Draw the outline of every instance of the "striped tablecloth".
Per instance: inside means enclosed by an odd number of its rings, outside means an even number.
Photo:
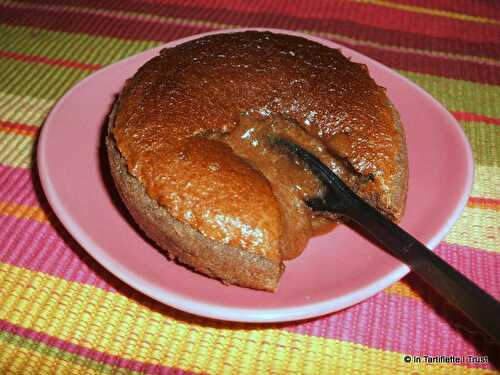
[[[220,322],[194,317],[158,304],[118,281],[91,258],[62,227],[45,200],[35,166],[36,138],[50,109],[69,88],[99,68],[162,43],[204,31],[247,26],[261,26],[299,30],[340,42],[388,65],[432,93],[458,119],[472,145],[476,166],[474,187],[466,209],[452,231],[438,247],[436,252],[499,299],[500,295],[500,179],[500,4],[492,1],[440,0],[281,1],[261,0],[251,2],[220,0],[212,2],[173,0],[124,1],[114,0],[21,1],[1,0],[0,5],[0,373],[16,374],[141,373],[275,374],[388,373],[496,373],[500,350],[411,275],[362,303],[338,313],[311,320],[277,325],[249,325]],[[465,356],[463,364],[427,363],[425,356]],[[487,358],[489,363],[471,363],[468,356],[480,361]]]

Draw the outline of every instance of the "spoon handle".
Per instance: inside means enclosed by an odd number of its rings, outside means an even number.
[[[321,210],[326,210],[346,216],[359,224],[363,228],[392,255],[409,266],[411,270],[415,273],[452,305],[458,309],[479,328],[500,344],[500,303],[470,280],[434,253],[408,233],[388,219],[354,193],[338,176],[313,155],[299,146],[287,140],[280,139],[278,144],[284,145],[306,162],[309,166],[327,186],[327,192],[322,203],[315,200],[311,202]]]
[[[481,329],[498,343],[500,343],[500,303],[470,280],[430,250],[416,239],[359,198],[355,200],[350,200],[351,206],[344,214],[359,224],[394,256],[406,264],[422,279],[451,304],[459,310]]]

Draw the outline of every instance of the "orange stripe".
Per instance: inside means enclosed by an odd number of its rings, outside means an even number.
[[[34,206],[30,206],[21,204],[10,203],[4,202],[0,202],[0,215],[5,216],[11,216],[20,219],[34,220],[40,222],[48,222],[48,218],[47,215],[42,208]]]
[[[384,290],[385,293],[390,294],[395,294],[404,297],[416,299],[421,299],[421,297],[409,286],[405,282],[399,281],[398,281]]]

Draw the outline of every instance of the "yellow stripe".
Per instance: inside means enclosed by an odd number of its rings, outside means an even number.
[[[464,21],[483,23],[487,24],[500,25],[500,22],[494,19],[483,17],[470,15],[461,13],[430,8],[390,2],[391,1],[379,0],[351,0],[356,2],[365,3],[411,12],[449,18]]]
[[[371,348],[359,344],[297,334],[274,328],[215,322],[192,317],[172,309],[154,304],[154,309],[119,294],[5,264],[0,264],[0,301],[0,318],[16,325],[45,333],[78,345],[126,358],[199,372],[251,374],[271,373],[402,373],[430,371],[431,367],[421,363],[406,364],[403,360],[403,354]],[[431,372],[438,374],[460,374],[465,367],[442,364],[434,364]],[[489,372],[482,369],[468,369],[472,373],[482,374]]]
[[[491,209],[466,207],[463,213],[452,229],[450,233],[446,236],[445,241],[449,243],[479,248],[483,250],[500,253],[500,236],[498,232],[500,225],[500,211]]]
[[[22,96],[12,95],[4,92],[0,92],[0,121],[25,124],[35,126],[40,126],[43,122],[47,114],[55,103],[55,101],[45,99]]]
[[[0,164],[6,165],[19,168],[28,168],[31,166],[33,156],[35,137],[28,137],[13,133],[0,132]]]
[[[499,185],[500,185],[498,176],[500,176],[500,167],[494,166],[489,166],[475,165],[474,178],[474,184],[471,193],[472,196],[478,197],[482,197],[494,199],[500,199],[500,190]],[[481,152],[487,152],[485,149]],[[494,150],[490,150],[488,151],[495,152]]]
[[[42,208],[35,206],[30,206],[19,204],[12,203],[0,202],[0,215],[5,216],[11,216],[15,217],[19,219],[24,219],[35,220],[39,222],[47,222],[48,218]]]
[[[30,168],[32,164],[34,145],[36,137],[31,136],[27,136],[13,132],[8,132],[0,131],[0,164],[16,168]]]
[[[42,353],[22,347],[21,348],[11,344],[0,341],[0,373],[7,375],[17,375],[21,374],[26,375],[35,375],[69,374],[101,374],[103,373],[56,357],[48,357]],[[120,373],[125,374],[125,372]]]
[[[7,1],[4,5],[22,9],[62,10],[86,14],[99,15],[111,15],[128,19],[135,19],[158,22],[159,23],[167,23],[181,26],[186,25],[196,27],[202,27],[212,29],[227,29],[244,27],[242,25],[208,21],[204,20],[188,19],[155,15],[130,11],[125,11],[97,9],[86,7],[67,6],[38,4],[22,4],[11,1]],[[312,34],[352,44],[358,46],[369,46],[379,49],[407,53],[417,54],[434,57],[442,57],[456,60],[478,62],[484,63],[496,66],[500,66],[500,62],[496,59],[478,56],[457,54],[431,50],[424,50],[399,46],[386,45],[366,40],[355,39],[341,34],[311,30],[296,30],[308,34]]]

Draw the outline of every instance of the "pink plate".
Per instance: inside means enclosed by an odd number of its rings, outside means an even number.
[[[217,319],[248,322],[280,322],[313,317],[339,310],[360,302],[387,287],[409,272],[407,267],[346,226],[341,226],[329,234],[314,238],[302,256],[289,262],[276,293],[268,293],[222,284],[169,261],[138,232],[117,204],[104,173],[101,157],[103,127],[113,101],[126,80],[142,65],[165,47],[171,47],[212,33],[207,33],[178,40],[137,55],[102,69],[79,83],[61,99],[45,122],[38,147],[38,165],[43,188],[54,211],[71,234],[94,258],[123,281],[156,300],[191,313]],[[302,36],[333,48],[339,48],[354,61],[366,64],[377,83],[387,88],[388,95],[400,112],[407,136],[410,176],[407,210],[401,226],[433,249],[449,230],[465,206],[473,180],[473,164],[470,147],[460,127],[451,115],[425,91],[381,64],[341,45],[322,39],[284,30],[266,30]]]

